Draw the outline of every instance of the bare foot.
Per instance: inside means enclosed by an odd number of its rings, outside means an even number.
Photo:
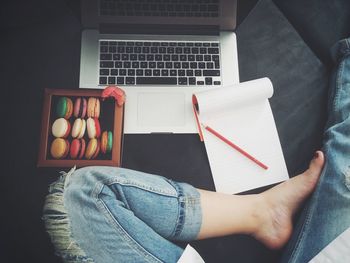
[[[262,218],[262,222],[255,233],[253,235],[256,239],[264,243],[268,247],[272,249],[278,249],[284,246],[289,239],[291,235],[293,227],[292,224],[292,217],[306,198],[312,193],[318,181],[324,162],[324,156],[321,151],[317,151],[314,158],[310,163],[308,170],[301,174],[261,194],[263,204],[260,211]]]

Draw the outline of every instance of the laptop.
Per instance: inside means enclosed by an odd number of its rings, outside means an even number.
[[[116,85],[123,89],[126,93],[124,133],[197,133],[192,106],[192,94],[201,90],[214,89],[221,86],[231,85],[239,82],[236,36],[234,32],[236,21],[237,0],[86,0],[81,1],[83,30],[82,34],[79,88],[103,88],[109,85]]]

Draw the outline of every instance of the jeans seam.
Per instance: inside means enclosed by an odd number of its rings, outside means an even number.
[[[340,62],[336,78],[336,83],[334,99],[333,104],[333,112],[336,112],[336,108],[338,105],[339,92],[342,88],[341,77],[343,73],[345,65],[345,60],[344,60]]]
[[[148,251],[143,247],[134,239],[130,236],[127,232],[119,223],[117,219],[113,216],[105,202],[101,199],[99,198],[99,194],[100,194],[104,186],[104,184],[100,182],[97,182],[91,194],[91,196],[96,202],[96,204],[98,208],[104,216],[107,221],[112,224],[113,228],[118,232],[125,241],[132,249],[146,260],[149,262],[163,262],[160,260]]]
[[[151,192],[156,194],[163,195],[171,197],[177,197],[177,195],[172,193],[168,191],[163,191],[163,190],[158,188],[148,187],[142,184],[136,183],[132,181],[127,179],[121,178],[115,177],[117,178],[110,178],[103,180],[100,181],[100,183],[107,185],[115,184],[115,183],[119,184],[123,186],[130,186],[134,187],[147,191]]]

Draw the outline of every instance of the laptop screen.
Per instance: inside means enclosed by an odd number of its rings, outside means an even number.
[[[215,26],[221,30],[234,30],[236,25],[236,12],[237,0],[91,0],[89,1],[82,1],[82,12],[83,24],[85,28],[97,28],[103,25],[116,25],[120,24],[125,25],[148,25],[180,25]]]

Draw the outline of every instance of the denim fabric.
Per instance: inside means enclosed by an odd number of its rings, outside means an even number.
[[[311,199],[303,212],[298,224],[282,258],[282,262],[294,262],[301,263],[309,261],[333,240],[350,226],[350,127],[350,38],[340,41],[336,46],[335,55],[338,65],[331,79],[329,95],[329,104],[328,109],[329,113],[327,126],[324,135],[324,151],[326,158],[326,162],[317,187]]]
[[[68,225],[74,239],[81,249],[96,262],[176,262],[184,250],[168,240],[174,240],[187,241],[195,239],[199,232],[201,223],[200,193],[193,187],[184,183],[174,182],[163,177],[120,168],[106,167],[87,167],[76,171],[65,180],[64,197],[64,207],[68,216]]]

